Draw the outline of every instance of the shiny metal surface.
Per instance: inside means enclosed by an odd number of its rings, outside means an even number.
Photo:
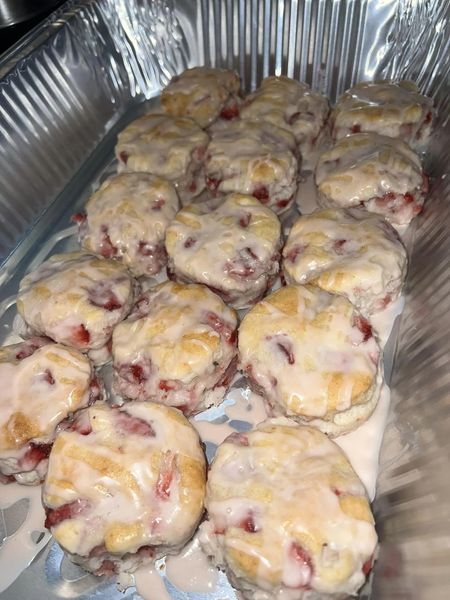
[[[67,248],[69,217],[82,204],[110,164],[116,133],[127,122],[154,105],[141,103],[157,96],[172,75],[186,67],[203,63],[237,68],[247,90],[253,89],[264,75],[280,72],[306,81],[335,100],[337,95],[358,80],[391,77],[409,77],[435,98],[439,114],[427,169],[434,179],[424,214],[418,218],[407,288],[406,310],[401,320],[396,363],[392,381],[392,409],[382,453],[380,481],[375,510],[382,543],[371,597],[382,600],[437,600],[450,598],[450,434],[450,344],[447,332],[450,327],[450,176],[450,126],[448,119],[450,104],[450,2],[437,0],[109,0],[68,1],[43,29],[34,32],[0,63],[0,256],[4,257],[0,275],[2,315],[17,289],[18,280],[34,260],[42,260],[48,251]],[[134,590],[120,593],[112,585],[69,569],[55,545],[49,546],[7,591],[0,595],[1,600],[71,598],[138,599]],[[207,600],[207,596],[171,591],[176,600]],[[222,587],[217,598],[232,600],[233,592]],[[5,325],[12,313],[8,309],[0,324]],[[0,534],[8,531],[4,522]]]

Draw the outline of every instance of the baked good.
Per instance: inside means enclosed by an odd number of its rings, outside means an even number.
[[[280,222],[272,210],[261,205],[259,201],[250,196],[235,193],[227,196],[224,202],[216,210],[208,211],[203,205],[191,205],[182,209],[167,229],[166,246],[169,259],[168,271],[177,281],[202,283],[209,287],[235,308],[243,308],[251,305],[261,298],[274,281],[279,271],[281,240],[281,231]]]
[[[420,158],[405,143],[400,140],[372,133],[360,133],[341,139],[329,150],[323,153],[318,160],[315,176],[315,180],[318,187],[318,201],[320,205],[345,208],[361,206],[370,212],[382,215],[395,225],[406,225],[418,214],[422,211],[425,195],[428,190],[428,179],[423,173]]]
[[[235,312],[226,306],[218,296],[204,286],[194,284],[188,285],[171,282],[166,282],[151,289],[140,297],[130,317],[114,329],[112,349],[115,391],[126,398],[134,400],[149,400],[177,407],[186,414],[193,414],[221,401],[236,370],[237,358],[236,340],[237,318]]]
[[[379,399],[383,379],[380,348],[369,323],[345,297],[330,294],[312,286],[297,286],[289,285],[276,291],[252,308],[243,319],[239,329],[239,346],[240,364],[255,391],[264,397],[269,416],[287,416],[301,423],[309,424],[332,436],[341,435],[355,429],[371,415]]]
[[[324,96],[312,91],[308,85],[284,76],[271,76],[264,79],[258,89],[246,97],[240,113],[242,119],[260,119],[268,121],[293,133],[299,148],[304,168],[313,165],[313,154],[322,136],[329,109],[328,101]]]
[[[234,192],[252,195],[278,214],[288,209],[293,201],[297,186],[297,176],[299,168],[295,139],[292,133],[265,121],[249,120],[236,120],[225,124],[217,123],[210,128],[211,141],[208,147],[205,163],[206,186],[214,195],[222,195]]]
[[[220,568],[224,569],[233,585],[249,600],[323,600],[327,598],[341,599],[356,595],[372,567],[377,541],[373,518],[365,489],[342,450],[317,429],[297,425],[291,420],[280,418],[265,421],[249,432],[231,435],[219,446],[208,475],[206,503],[209,518],[201,525],[199,539],[204,550]]]
[[[173,77],[167,87],[161,93],[161,105],[165,113],[174,117],[184,116],[192,118],[203,128],[208,126],[218,118],[231,119],[239,116],[240,93],[240,79],[236,72],[225,69],[204,67],[195,67],[187,70]]]
[[[109,346],[113,328],[128,315],[133,304],[136,283],[123,265],[116,261],[101,258],[82,252],[72,252],[53,256],[43,263],[34,271],[25,276],[21,281],[17,301],[17,310],[27,325],[30,333],[41,335],[45,335],[56,341],[88,353],[95,363],[105,362],[109,357]]]
[[[362,82],[345,92],[339,99],[331,115],[332,135],[334,139],[339,139],[347,135],[362,132],[372,132],[391,137],[401,139],[415,149],[424,149],[430,137],[434,112],[432,99],[420,94],[416,85],[410,81],[382,81],[380,82]]]
[[[173,185],[164,179],[145,173],[122,173],[107,179],[95,193],[91,196],[86,205],[85,214],[75,215],[74,219],[79,223],[80,240],[82,245],[86,250],[107,258],[115,258],[121,260],[135,276],[151,276],[156,274],[166,266],[167,258],[164,245],[166,228],[178,212],[179,200]]]
[[[96,400],[102,398],[102,388],[96,377],[89,359],[78,351],[52,342],[47,338],[36,337],[21,343],[0,347],[0,382],[2,386],[2,393],[0,399],[0,484],[15,480],[19,483],[27,485],[38,485],[43,479],[46,472],[49,454],[59,426],[62,421],[80,409],[84,408]]]
[[[407,253],[396,231],[383,217],[358,209],[326,209],[302,216],[296,221],[290,231],[283,253],[283,270],[287,283],[300,284],[308,283],[332,293],[345,295],[363,314],[369,315],[385,308],[399,297],[406,274],[407,266]]]
[[[180,117],[176,118],[156,113],[150,113],[132,122],[119,134],[115,151],[118,162],[118,172],[146,172],[166,179],[174,185],[183,204],[188,203],[204,190],[204,180],[202,170],[202,165],[209,140],[209,136],[192,119]]]
[[[90,407],[80,417],[81,425],[58,435],[50,455],[48,471],[43,488],[43,502],[46,513],[46,526],[63,549],[73,561],[97,575],[118,573],[122,571],[132,572],[141,564],[151,562],[163,555],[177,552],[192,536],[202,515],[205,487],[205,459],[196,431],[180,412],[174,409],[150,403],[129,403],[121,408],[112,408],[105,404]]]

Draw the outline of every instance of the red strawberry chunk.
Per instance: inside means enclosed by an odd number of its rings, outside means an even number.
[[[408,192],[404,194],[404,199],[406,203],[406,204],[410,204],[414,202],[414,196],[410,193]]]
[[[109,235],[107,226],[103,225],[101,229],[102,236],[99,249],[99,253],[106,258],[112,258],[117,255],[118,250],[112,243]]]
[[[71,221],[79,225],[85,222],[87,218],[86,214],[84,213],[76,213],[71,217]]]
[[[90,333],[83,324],[78,325],[80,326],[75,326],[72,330],[72,339],[73,343],[77,346],[86,346],[90,341]]]
[[[197,241],[196,238],[192,237],[188,237],[185,241],[184,243],[184,247],[186,248],[190,248],[195,245],[196,241]]]
[[[301,245],[297,244],[287,253],[285,259],[291,261],[289,262],[295,263],[298,257],[301,253],[303,253],[306,248],[306,246]]]
[[[267,187],[263,185],[259,185],[253,192],[252,195],[260,201],[261,203],[266,204],[269,202],[269,193]]]
[[[215,313],[208,311],[205,315],[204,319],[206,324],[209,326],[220,335],[223,336],[228,343],[233,344],[236,342],[237,337],[236,330],[226,323]]]
[[[220,114],[220,117],[229,120],[236,118],[239,116],[239,107],[237,103],[233,103],[223,108]]]
[[[366,576],[369,574],[373,567],[373,563],[374,559],[373,554],[363,565],[362,570],[365,576]]]
[[[85,511],[90,505],[88,500],[84,499],[78,499],[70,503],[65,504],[55,509],[46,509],[46,514],[45,527],[48,529],[55,526],[61,522],[79,515]]]
[[[256,526],[253,515],[250,511],[247,516],[239,523],[239,527],[248,533],[254,533],[260,530],[257,526]]]
[[[156,496],[162,500],[166,500],[170,498],[170,489],[173,481],[175,468],[176,458],[174,454],[170,451],[167,451],[164,457],[163,461],[156,485]]]
[[[116,573],[116,564],[111,560],[104,560],[101,565],[95,572],[95,576],[100,576],[105,575],[110,576]]]
[[[115,414],[115,423],[121,434],[132,434],[142,436],[154,437],[155,433],[151,424],[144,420],[134,416],[123,410],[118,410]]]
[[[47,382],[49,385],[53,385],[55,384],[55,380],[50,369],[46,369],[43,374],[42,376],[43,380]]]
[[[100,282],[89,290],[89,302],[96,307],[102,308],[110,312],[122,308],[123,305],[112,290],[111,288],[111,284],[106,282]]]
[[[28,449],[20,461],[21,466],[26,470],[31,470],[37,466],[41,460],[48,458],[52,447],[52,443],[44,444],[38,444],[31,442],[29,445]]]
[[[140,557],[145,558],[153,558],[155,554],[155,548],[149,545],[145,545],[147,546],[142,546],[138,549],[137,553]]]
[[[239,218],[239,225],[244,228],[247,228],[251,220],[251,214],[247,213],[245,214]]]
[[[351,131],[353,134],[361,132],[361,126],[358,124],[356,124],[352,126]]]
[[[210,191],[215,192],[218,188],[221,182],[222,181],[218,178],[207,176],[206,179],[206,185]]]
[[[237,432],[233,432],[235,433],[230,434],[223,442],[235,444],[233,445],[248,447],[249,443],[248,436],[243,433]]]
[[[302,583],[295,588],[307,590],[311,589],[311,582],[314,572],[312,560],[309,554],[301,545],[296,542],[293,542],[290,547],[289,554],[292,559],[297,562],[297,563],[301,569],[302,577]]]
[[[236,355],[229,364],[222,377],[216,384],[213,388],[222,387],[227,387],[231,382],[237,370],[238,358]]]
[[[122,162],[126,165],[128,161],[129,157],[129,154],[125,151],[123,151],[119,153],[119,158],[121,162]]]
[[[368,341],[372,337],[373,333],[372,328],[369,322],[365,318],[360,315],[354,317],[353,323],[360,331],[363,335],[363,342]]]
[[[178,386],[176,385],[177,384],[171,383],[167,380],[160,380],[160,381],[158,386],[160,390],[165,391],[171,391],[176,390]]]
[[[281,209],[286,207],[291,201],[292,197],[291,198],[278,200],[276,203],[276,206]]]
[[[15,358],[18,360],[22,360],[30,356],[39,348],[51,342],[50,338],[36,336],[31,338],[20,345],[20,350],[16,353]]]
[[[165,199],[163,198],[158,198],[156,199],[155,199],[152,206],[152,210],[156,211],[160,211],[162,207],[163,207],[165,203]]]

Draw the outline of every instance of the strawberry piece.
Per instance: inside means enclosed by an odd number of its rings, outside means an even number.
[[[140,557],[145,558],[153,558],[155,554],[155,548],[149,545],[144,545],[146,546],[141,546],[137,551],[137,553]]]
[[[229,443],[231,443],[238,446],[248,447],[249,443],[248,436],[243,433],[238,432],[234,432],[228,436],[227,437],[224,441],[224,442]]]
[[[115,414],[115,423],[121,434],[132,434],[142,436],[155,437],[155,432],[151,425],[146,421],[134,416],[123,410],[118,410]]]
[[[353,324],[355,326],[359,329],[363,336],[363,342],[368,341],[372,337],[373,333],[372,328],[369,322],[365,318],[360,315],[354,317]]]
[[[43,374],[42,376],[43,380],[47,382],[48,384],[53,385],[55,384],[55,380],[50,369],[46,369]]]
[[[287,199],[278,200],[276,203],[276,206],[281,209],[286,207],[291,201],[291,197]]]
[[[94,306],[105,309],[110,312],[122,308],[123,305],[111,289],[111,284],[107,282],[100,282],[88,291],[89,302]]]
[[[186,248],[190,248],[195,245],[196,241],[197,241],[196,238],[192,237],[188,237],[185,241],[184,243],[184,247]]]
[[[353,134],[361,132],[361,126],[358,124],[356,124],[352,126],[351,131]]]
[[[298,257],[301,253],[303,253],[306,248],[306,246],[296,244],[288,253],[287,253],[285,258],[291,262],[291,263],[295,263]]]
[[[344,247],[347,241],[347,240],[344,239],[334,240],[333,247],[336,254],[341,255],[345,254],[345,249]]]
[[[112,243],[108,231],[108,226],[102,225],[100,230],[102,234],[102,237],[100,243],[99,249],[99,253],[105,258],[112,258],[117,255],[118,250]]]
[[[277,342],[277,346],[287,358],[289,364],[295,364],[295,359],[292,347],[292,345],[288,342],[284,340],[282,341]]]
[[[99,568],[95,571],[95,576],[100,576],[105,575],[110,576],[116,573],[116,567],[115,563],[111,560],[104,560],[101,564]]]
[[[123,151],[119,153],[119,160],[126,165],[128,161],[129,157],[129,154],[125,151]]]
[[[269,194],[267,187],[263,185],[260,185],[253,191],[252,195],[261,202],[261,203],[266,204],[270,201]]]
[[[216,192],[221,182],[222,181],[218,178],[207,176],[206,179],[206,185],[210,191],[215,192]]]
[[[160,390],[167,391],[172,391],[177,389],[177,387],[175,384],[171,383],[167,380],[160,380],[159,384],[158,386]]]
[[[165,199],[161,198],[156,198],[158,199],[154,200],[152,207],[152,210],[156,211],[160,211],[161,209],[165,204]]]
[[[30,356],[39,348],[51,342],[50,338],[44,337],[39,337],[35,336],[24,342],[20,346],[20,350],[16,353],[15,358],[18,360],[22,360]]]
[[[225,338],[228,343],[233,344],[236,342],[237,337],[236,330],[226,323],[215,313],[209,311],[205,313],[204,322],[220,335]]]
[[[55,509],[46,509],[46,514],[45,527],[49,529],[56,526],[58,524],[63,521],[79,515],[87,509],[90,505],[87,499],[78,499],[70,503],[65,504]]]
[[[239,218],[239,225],[244,228],[247,228],[251,220],[251,214],[247,213],[245,214]]]
[[[373,567],[374,558],[373,555],[363,564],[362,570],[364,575],[366,576],[369,574]]]
[[[215,384],[214,389],[220,387],[228,387],[232,380],[237,370],[238,358],[236,355],[230,362],[221,379]]]
[[[404,194],[404,199],[406,204],[410,204],[414,202],[414,196],[410,193],[408,192]]]
[[[20,463],[21,467],[25,470],[31,470],[35,468],[40,462],[48,457],[50,453],[52,447],[52,443],[44,444],[39,444],[31,442],[29,445],[27,450],[23,457],[20,459]]]
[[[239,115],[239,107],[237,103],[233,103],[223,108],[220,114],[220,117],[227,120],[231,120],[238,117]]]
[[[162,500],[166,500],[170,498],[170,488],[173,480],[175,467],[176,457],[171,451],[167,451],[165,454],[158,478],[156,485],[156,496]]]
[[[72,340],[75,346],[86,346],[90,341],[90,334],[84,325],[85,324],[81,324],[72,328]]]
[[[309,554],[301,545],[296,542],[293,542],[290,547],[289,554],[292,559],[300,566],[303,580],[301,584],[295,587],[299,589],[307,590],[311,589],[311,582],[314,572],[312,560]]]
[[[247,516],[239,523],[239,527],[248,533],[254,533],[260,530],[257,526],[256,526],[253,515],[250,511]]]
[[[79,225],[83,223],[87,220],[87,215],[84,213],[76,213],[71,217],[71,221]]]

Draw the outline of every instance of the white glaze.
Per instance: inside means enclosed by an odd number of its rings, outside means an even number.
[[[398,298],[406,274],[407,262],[406,251],[394,229],[381,217],[369,214],[362,210],[352,209],[345,211],[337,209],[326,209],[301,217],[294,223],[283,251],[283,268],[287,282],[304,284],[309,282],[329,292],[343,294],[365,315],[379,311]]]
[[[211,593],[214,589],[216,585],[218,576],[217,570],[211,564],[201,549],[197,537],[188,544],[178,556],[170,556],[166,558],[165,564],[167,577],[173,585],[184,592],[191,593]]]
[[[44,548],[51,538],[50,534],[44,528],[45,515],[41,500],[41,486],[26,488],[15,483],[0,487],[0,510],[13,505],[18,501],[24,498],[29,501],[29,507],[26,519],[19,529],[11,536],[7,538],[0,547],[0,593],[10,585],[32,561],[37,554]],[[36,531],[45,533],[37,545],[32,539],[31,534]]]
[[[223,194],[237,192],[251,195],[263,186],[267,190],[268,198],[261,201],[278,214],[286,210],[292,201],[297,187],[297,175],[299,166],[296,154],[296,144],[294,136],[289,132],[268,122],[252,120],[241,121],[237,120],[226,124],[218,123],[211,128],[211,139],[205,163],[205,172],[207,180],[212,179],[218,182],[217,193]]]
[[[211,286],[223,294],[224,300],[235,308],[243,308],[250,305],[262,295],[278,271],[278,252],[281,245],[279,220],[270,209],[263,206],[255,198],[238,194],[230,194],[216,210],[209,211],[198,205],[191,205],[182,209],[167,230],[166,243],[170,268],[178,278]]]
[[[144,600],[172,600],[171,595],[169,594],[162,578],[156,567],[147,565],[140,568],[134,573],[134,580],[137,591]]]
[[[324,96],[312,91],[308,85],[283,76],[277,77],[271,76],[266,78],[261,82],[261,86],[246,98],[240,113],[241,119],[260,119],[268,121],[293,133],[299,146],[303,167],[314,164],[313,153],[317,143],[317,139],[324,125],[328,112],[328,101]]]
[[[120,259],[136,276],[153,275],[160,271],[165,264],[164,242],[166,229],[178,210],[179,200],[175,189],[169,182],[146,173],[122,173],[106,180],[99,189],[90,198],[86,206],[87,222],[81,226],[80,233],[82,245],[86,250],[99,254]],[[109,236],[110,247],[104,248],[105,235]]]

